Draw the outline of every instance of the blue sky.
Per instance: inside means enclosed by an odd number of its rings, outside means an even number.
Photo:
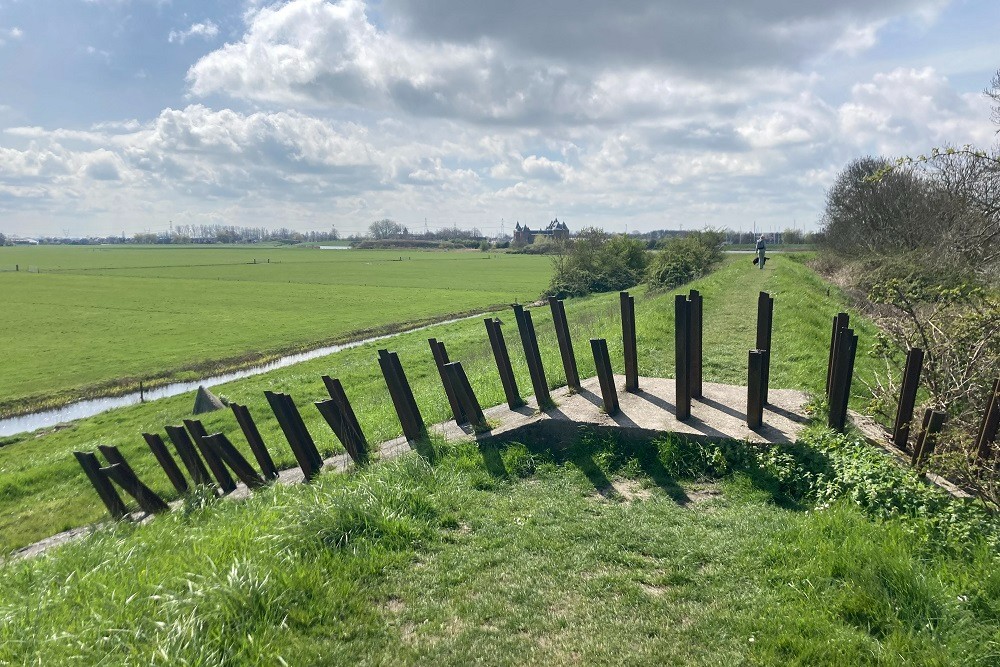
[[[131,233],[166,229],[169,224],[230,224],[357,232],[385,216],[411,226],[476,226],[491,234],[518,221],[538,226],[557,216],[575,228],[592,225],[611,230],[719,226],[748,229],[816,228],[832,178],[851,158],[867,154],[914,155],[944,144],[990,146],[997,139],[982,90],[1000,66],[1000,2],[981,0],[798,1],[566,0],[473,3],[462,0],[379,0],[199,3],[174,0],[0,0],[0,232],[23,235]]]

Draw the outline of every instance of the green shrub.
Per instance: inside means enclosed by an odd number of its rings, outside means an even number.
[[[653,260],[649,268],[648,279],[651,289],[671,289],[689,282],[708,273],[722,258],[722,233],[714,231],[692,233],[682,237],[676,237],[663,241],[660,246],[660,250]]]
[[[595,228],[586,228],[577,237],[565,245],[565,251],[554,258],[554,273],[547,294],[561,298],[569,296],[580,296],[590,293],[624,290],[641,283],[649,260],[644,242],[623,235],[614,236]]]

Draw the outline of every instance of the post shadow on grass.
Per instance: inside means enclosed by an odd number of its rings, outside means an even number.
[[[509,475],[501,455],[500,450],[496,444],[478,440],[477,444],[479,451],[483,459],[484,465],[491,476],[502,479],[507,479]]]

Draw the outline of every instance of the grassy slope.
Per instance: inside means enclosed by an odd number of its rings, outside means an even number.
[[[432,423],[448,419],[448,406],[425,339],[433,336],[445,342],[452,359],[461,360],[483,405],[502,404],[503,395],[482,322],[474,319],[384,341],[220,387],[217,392],[249,406],[275,459],[283,466],[294,466],[294,459],[261,393],[267,388],[292,394],[319,446],[326,454],[343,450],[310,402],[326,398],[320,375],[340,377],[370,440],[377,443],[397,436],[400,430],[376,362],[376,348],[386,345],[398,352],[426,422]],[[92,450],[102,443],[120,446],[141,478],[167,498],[175,495],[139,435],[143,432],[162,432],[163,425],[178,423],[190,413],[194,395],[186,395],[104,413],[55,432],[11,437],[0,450],[0,550],[7,551],[63,530],[100,519],[104,511],[71,454],[72,450]],[[775,329],[772,386],[821,390],[826,372],[829,320],[841,305],[806,268],[779,256],[764,273],[757,271],[743,258],[730,259],[721,270],[695,284],[705,297],[705,379],[736,384],[745,383],[746,351],[754,344],[757,291],[767,288],[775,297]],[[588,338],[607,337],[614,366],[621,372],[621,341],[617,294],[567,301],[567,311],[580,371],[584,378],[595,373]],[[669,378],[673,373],[673,295],[647,295],[639,289],[636,308],[641,374]],[[534,319],[549,382],[554,387],[565,383],[548,308],[535,310]],[[530,383],[511,312],[500,313],[521,391],[530,395]],[[225,410],[204,417],[209,432],[225,431],[238,446],[244,443],[232,414]],[[867,373],[866,358],[859,358],[858,375]],[[864,327],[861,340],[870,339],[870,330]]]
[[[806,511],[803,479],[829,465],[825,458],[801,447],[762,449],[737,446],[709,451],[667,438],[651,445],[602,441],[584,434],[574,449],[558,451],[515,445],[499,450],[471,443],[441,446],[433,467],[414,455],[350,475],[323,475],[314,485],[267,489],[246,502],[190,506],[145,526],[120,525],[50,556],[5,566],[0,602],[0,662],[152,664],[722,664],[825,665],[996,664],[1000,631],[1000,582],[992,555],[971,535],[964,557],[913,536],[914,517],[874,523],[853,503],[840,500],[817,511]],[[882,456],[871,470],[905,488],[904,475]],[[630,500],[610,490],[612,482],[636,495]],[[919,504],[920,496],[903,496],[907,504]]]
[[[135,387],[139,381],[193,378],[208,369],[226,368],[289,351],[357,337],[360,332],[400,326],[494,305],[535,298],[547,284],[550,268],[549,258],[472,252],[453,253],[358,251],[326,251],[296,248],[253,248],[107,249],[109,248],[0,248],[0,263],[15,260],[42,266],[42,273],[0,272],[0,294],[4,295],[4,325],[0,331],[0,347],[19,351],[0,360],[0,372],[5,382],[0,412],[62,403],[116,386]]]

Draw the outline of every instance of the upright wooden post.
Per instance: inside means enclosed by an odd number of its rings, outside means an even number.
[[[204,440],[208,434],[200,420],[182,420],[216,480],[224,493],[230,493],[236,489],[236,484],[225,465],[212,448],[208,447]]]
[[[983,418],[975,443],[976,457],[981,460],[993,456],[993,444],[996,440],[1000,423],[1000,379],[997,379],[994,383],[991,393],[988,398]]]
[[[520,397],[505,341],[501,329],[501,324],[499,320],[487,317],[484,321],[495,360],[508,405],[511,411],[524,405],[524,401]]]
[[[513,306],[514,312],[523,346],[536,400],[540,409],[544,409],[551,401],[543,366],[532,321],[531,313],[518,304]]]
[[[752,431],[761,427],[763,422],[763,396],[764,372],[766,351],[755,349],[748,352],[748,364],[747,425]]]
[[[165,431],[176,449],[181,460],[195,485],[206,486],[214,486],[210,476],[194,445],[183,427],[179,426],[167,425]]]
[[[946,412],[930,409],[926,409],[924,416],[922,426],[910,463],[915,467],[923,468],[928,458],[932,454],[936,444],[936,436],[942,430],[946,416]]]
[[[577,391],[581,389],[578,371],[567,321],[564,302],[554,297],[549,297],[548,301],[552,315],[561,357],[567,381],[567,386],[572,390]]]
[[[762,388],[762,401],[765,406],[768,402],[769,373],[772,344],[773,312],[773,298],[766,292],[759,292],[756,339],[756,348],[764,352],[763,363]]]
[[[620,298],[624,359],[625,381],[625,391],[634,393],[639,391],[638,376],[637,341],[635,319],[635,307],[634,298],[626,291],[621,291]]]
[[[676,415],[677,421],[685,421],[691,416],[691,395],[690,372],[691,361],[690,346],[690,303],[683,294],[677,294],[675,298],[675,361]]]
[[[128,509],[111,483],[104,474],[99,471],[101,467],[96,455],[91,452],[74,451],[73,454],[93,486],[112,517],[117,520],[121,519],[128,515]]]
[[[245,405],[231,403],[230,406],[259,465],[265,479],[273,480],[279,478],[279,473],[248,409]]]
[[[458,424],[466,423],[468,419],[464,413],[456,395],[454,387],[452,386],[450,377],[443,367],[450,362],[444,343],[438,341],[434,338],[430,338],[428,342],[430,346],[440,378],[446,394],[455,422]]]
[[[223,433],[218,433],[205,436],[206,445],[214,450],[220,459],[231,468],[238,478],[250,489],[256,489],[265,486],[266,482],[254,469]]]
[[[605,413],[612,416],[618,413],[620,409],[606,339],[590,339],[590,343],[595,362],[595,365],[603,400]]]
[[[426,437],[426,429],[418,408],[396,353],[391,353],[387,350],[379,350],[379,364],[388,387],[393,404],[399,418],[404,435],[408,441],[420,441]]]
[[[159,434],[142,433],[142,435],[145,441],[177,492],[182,494],[187,492],[189,488],[188,484],[181,471],[167,449],[162,439]]]
[[[460,362],[449,362],[444,368],[456,393],[456,397],[462,408],[462,413],[466,416],[466,420],[474,429],[484,430],[489,428],[479,402],[475,395],[467,376]]]
[[[331,397],[330,401],[315,403],[320,411],[356,464],[360,466],[366,465],[369,461],[368,444],[361,427],[339,379],[323,376],[323,380]]]
[[[690,336],[691,366],[690,370],[691,380],[691,396],[700,399],[703,395],[703,298],[698,290],[691,289],[689,293],[689,300],[691,305],[690,328]]]
[[[908,441],[924,355],[923,350],[919,348],[912,348],[907,353],[899,401],[894,423],[892,440],[895,446],[900,449],[905,449]]]

